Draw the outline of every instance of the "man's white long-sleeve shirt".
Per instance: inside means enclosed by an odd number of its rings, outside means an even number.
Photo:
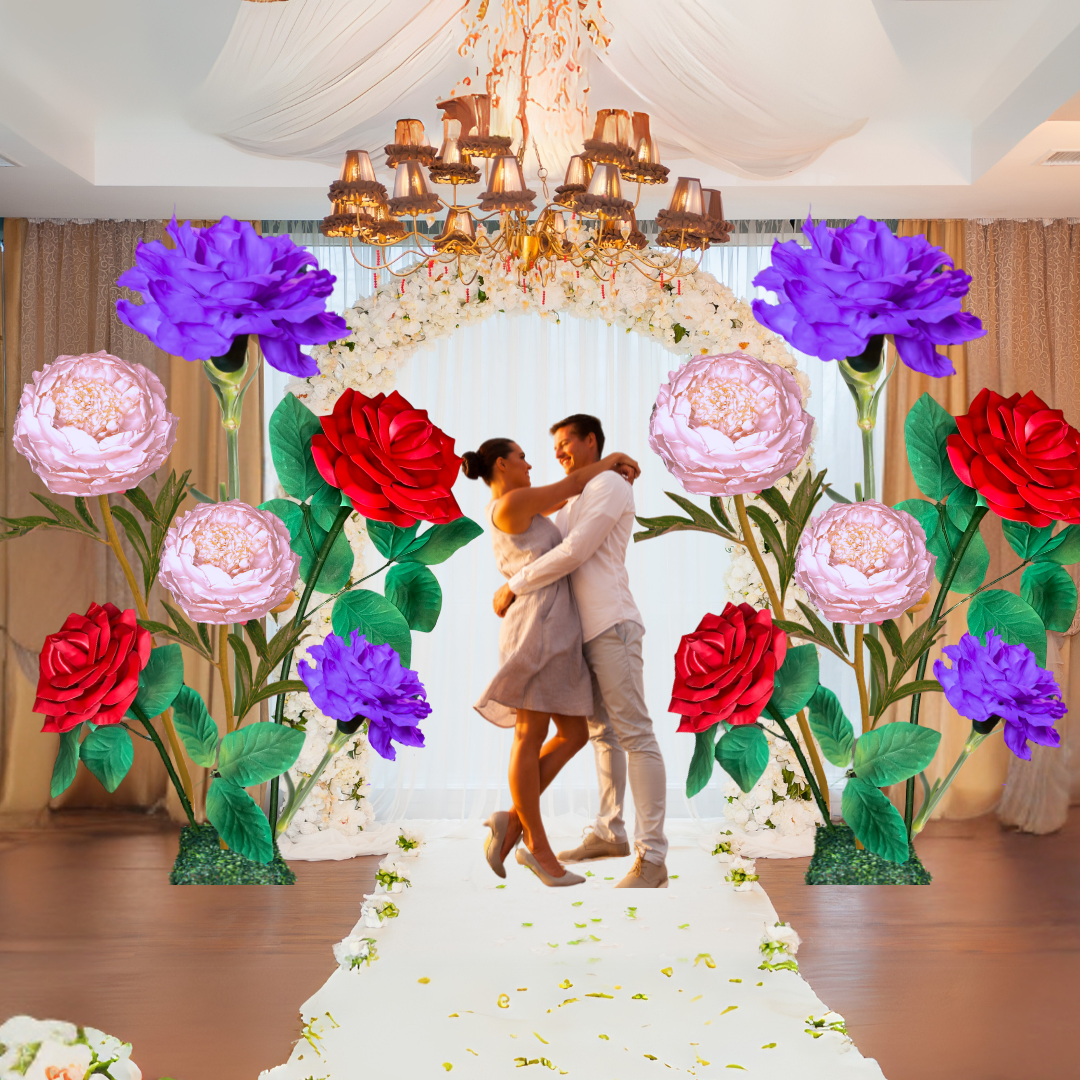
[[[533,592],[569,574],[581,618],[584,642],[591,640],[619,622],[632,621],[643,627],[643,620],[630,592],[625,556],[635,519],[632,486],[619,474],[609,469],[588,482],[581,495],[570,499],[554,520],[564,538],[562,543],[522,569],[509,580],[509,587],[517,596]]]

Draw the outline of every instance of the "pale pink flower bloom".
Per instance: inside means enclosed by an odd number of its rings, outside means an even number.
[[[669,375],[670,382],[661,386],[650,422],[649,446],[660,456],[666,466],[688,492],[720,496],[761,492],[795,468],[804,456],[812,439],[813,419],[803,408],[800,389],[794,377],[779,365],[766,363],[742,351],[694,358]]]
[[[159,579],[187,616],[198,622],[214,624],[240,623],[263,617],[285,600],[297,580],[300,558],[291,551],[289,532],[279,518],[267,511],[262,511],[235,500],[217,504],[201,504],[175,521],[165,537]]]
[[[162,465],[175,443],[177,418],[165,408],[166,393],[159,379],[148,368],[102,352],[73,356],[63,355],[33,374],[33,382],[24,386],[12,442],[52,493],[86,497],[119,492],[134,488]]]
[[[926,593],[934,579],[935,556],[928,552],[924,530],[914,516],[872,500],[836,506],[811,520],[802,537],[796,561],[795,581],[805,590],[813,603],[829,621],[855,625],[894,619],[918,603]]]

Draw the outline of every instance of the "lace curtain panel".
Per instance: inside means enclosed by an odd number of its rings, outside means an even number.
[[[417,352],[398,379],[397,389],[456,438],[459,452],[497,435],[513,437],[526,449],[536,483],[551,482],[563,475],[554,459],[548,426],[572,412],[587,411],[602,418],[610,447],[632,454],[645,469],[633,492],[640,515],[662,514],[672,507],[664,491],[682,491],[647,445],[648,417],[658,389],[680,358],[649,340],[597,321],[496,315]],[[424,725],[428,745],[422,750],[400,749],[396,763],[375,759],[370,796],[380,821],[406,817],[482,818],[497,805],[507,805],[506,771],[510,737],[481,719],[471,707],[497,667],[499,621],[491,611],[491,597],[503,580],[496,571],[489,538],[485,534],[436,570],[444,592],[444,611],[434,632],[414,635],[413,663],[428,689],[435,713]],[[673,535],[629,547],[628,560],[632,590],[646,622],[644,645],[647,700],[667,766],[669,816],[717,816],[723,811],[718,779],[689,806],[683,788],[694,740],[676,732],[676,719],[668,713],[675,647],[681,635],[694,629],[704,612],[723,608],[728,554],[716,539],[693,533]],[[851,399],[834,366],[803,356],[799,362],[812,381],[809,409],[819,421],[815,457],[839,489],[850,494],[861,475],[860,445]],[[768,263],[771,240],[795,236],[791,222],[746,222],[729,245],[706,252],[704,267],[742,296],[752,296],[751,278]],[[334,304],[372,293],[372,272],[357,268],[346,245],[317,236],[311,223],[265,223],[266,230],[289,231],[339,277]],[[596,809],[596,776],[591,751],[586,749],[571,762],[545,796],[545,813],[589,817]],[[481,483],[460,480],[454,491],[466,515],[483,524],[488,491]],[[287,379],[268,371],[266,414],[277,404]],[[857,696],[853,681],[844,694],[846,707],[855,715]],[[356,254],[371,266],[374,256],[358,249]],[[825,675],[836,687],[840,671]]]

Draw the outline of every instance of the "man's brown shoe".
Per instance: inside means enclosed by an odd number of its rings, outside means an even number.
[[[627,840],[620,843],[606,841],[597,836],[594,831],[588,830],[584,834],[582,843],[574,849],[560,852],[556,856],[560,862],[567,862],[574,863],[607,858],[624,857],[630,854],[630,847]]]
[[[666,888],[668,884],[668,876],[665,863],[654,863],[645,861],[643,856],[639,853],[631,870],[615,887],[620,888]]]

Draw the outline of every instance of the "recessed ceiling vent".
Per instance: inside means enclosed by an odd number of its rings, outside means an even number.
[[[0,155],[0,167],[20,167],[18,162],[15,161]]]
[[[1037,164],[1052,166],[1065,166],[1069,165],[1073,166],[1080,165],[1080,150],[1058,150],[1050,153],[1041,159]]]

